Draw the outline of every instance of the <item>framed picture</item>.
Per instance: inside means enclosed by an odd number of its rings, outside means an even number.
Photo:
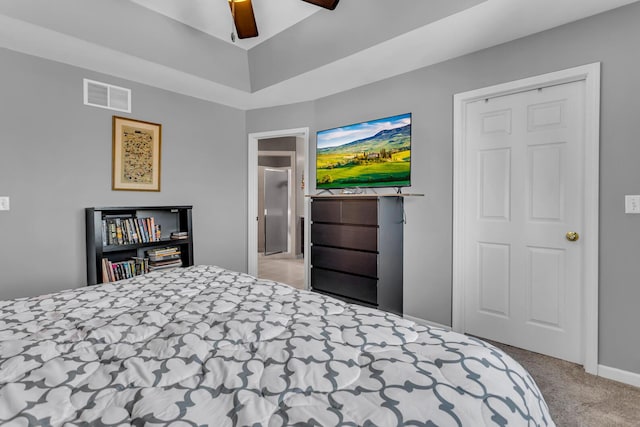
[[[160,191],[161,143],[161,125],[154,123],[113,116],[112,190],[141,191]]]

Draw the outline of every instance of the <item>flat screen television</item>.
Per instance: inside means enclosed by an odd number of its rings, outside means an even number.
[[[411,113],[402,114],[325,130],[317,132],[316,147],[316,189],[339,189],[365,187],[369,188],[392,187],[406,187],[411,185]]]

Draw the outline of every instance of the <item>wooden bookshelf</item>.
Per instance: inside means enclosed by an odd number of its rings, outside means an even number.
[[[192,206],[154,206],[152,207],[93,207],[85,209],[86,227],[87,284],[92,285],[104,283],[103,277],[103,259],[109,262],[126,264],[128,260],[149,258],[146,253],[148,250],[159,249],[166,247],[177,247],[183,267],[193,265]],[[179,239],[172,239],[171,234],[180,232],[185,233],[187,237]],[[113,230],[110,225],[115,225],[119,221],[120,231],[113,235]],[[124,269],[125,276],[132,272],[128,269]]]

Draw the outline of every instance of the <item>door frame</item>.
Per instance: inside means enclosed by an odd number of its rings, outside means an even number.
[[[258,273],[258,228],[257,224],[258,204],[258,140],[291,136],[302,138],[304,147],[304,182],[309,184],[309,127],[299,128],[251,133],[248,134],[248,167],[247,230],[247,273],[256,277]],[[305,289],[308,289],[309,256],[304,256],[305,280]],[[309,218],[309,203],[308,198],[304,196],[304,214],[305,218]],[[305,219],[305,226],[304,235],[309,236],[309,221]],[[308,238],[305,244],[305,254],[308,254]],[[305,188],[305,196],[308,194],[308,184]],[[292,189],[295,184],[295,180],[292,180]]]
[[[465,235],[464,214],[466,210],[464,192],[466,179],[465,138],[466,104],[483,99],[492,98],[545,87],[578,81],[585,81],[585,119],[584,198],[584,227],[583,234],[588,237],[582,240],[584,249],[582,262],[583,294],[581,303],[582,323],[582,348],[584,368],[587,373],[598,375],[598,289],[599,253],[598,249],[599,235],[599,165],[600,87],[600,62],[590,64],[461,93],[454,95],[453,164],[453,244],[452,289],[452,330],[463,333],[466,329],[465,320],[465,284],[463,280],[465,265],[463,239]]]

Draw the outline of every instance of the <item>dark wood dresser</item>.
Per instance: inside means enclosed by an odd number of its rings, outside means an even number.
[[[343,300],[380,309],[402,315],[403,308],[403,198],[391,196],[357,196],[312,197],[311,210],[311,287],[314,291],[334,296]]]

